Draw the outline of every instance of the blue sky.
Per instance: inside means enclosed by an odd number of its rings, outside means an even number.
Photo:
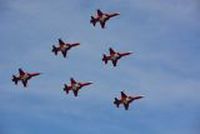
[[[166,1],[152,0],[107,0],[106,2],[102,0],[90,0],[86,1],[76,0],[61,0],[57,1],[47,0],[0,0],[0,38],[1,42],[0,67],[0,134],[39,134],[46,133],[53,134],[57,133],[62,134],[67,133],[74,134],[100,134],[121,133],[128,134],[132,133],[147,134],[197,134],[200,130],[200,65],[199,61],[200,55],[200,28],[199,19],[200,3],[196,0],[170,0]],[[117,109],[112,103],[114,97],[119,95],[120,90],[124,90],[130,94],[144,94],[145,98],[132,104],[129,111],[125,111],[123,108]],[[103,53],[107,52],[110,46],[120,51],[133,51],[135,54],[121,60],[116,68],[112,68],[111,64],[105,65],[101,62],[101,57]],[[93,15],[98,8],[110,12],[119,12],[122,14],[108,22],[105,29],[101,29],[98,24],[94,29],[89,23],[90,16]],[[19,66],[30,72],[38,71],[44,73],[39,77],[35,78],[30,81],[28,88],[23,88],[22,85],[16,86],[10,80],[11,76],[16,73]],[[71,94],[66,96],[62,89],[64,83],[69,83],[69,78],[73,76],[76,80],[89,81],[93,81],[95,84],[81,90],[78,99]],[[81,46],[69,52],[69,56],[66,60],[61,56],[55,56],[51,51],[52,45],[56,44],[58,38],[71,42],[80,42]]]

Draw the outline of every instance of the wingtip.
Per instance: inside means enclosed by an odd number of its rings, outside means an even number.
[[[18,71],[22,71],[24,69],[20,67],[19,69],[18,67]]]
[[[122,93],[123,92],[124,94],[125,90],[125,89],[120,92]]]
[[[113,50],[113,48],[111,47],[109,47],[109,50]]]

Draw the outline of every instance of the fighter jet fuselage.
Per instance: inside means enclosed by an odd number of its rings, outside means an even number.
[[[62,52],[66,52],[65,51],[70,49],[70,45],[68,44],[63,44],[65,45],[60,45],[60,49]]]
[[[72,84],[71,88],[72,86],[72,90],[77,91],[81,88],[81,84],[79,83],[74,83],[76,84]]]
[[[115,61],[121,58],[121,57],[119,53],[115,53],[111,55],[110,58],[111,61]]]

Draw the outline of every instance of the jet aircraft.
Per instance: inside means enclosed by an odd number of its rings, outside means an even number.
[[[64,58],[67,56],[68,49],[69,50],[72,48],[80,45],[80,43],[65,43],[62,39],[58,39],[59,44],[58,45],[60,46],[56,47],[55,45],[51,46],[54,48],[52,48],[52,52],[56,54],[54,55],[57,55],[59,51],[61,52]]]
[[[98,21],[99,22],[101,26],[101,28],[103,28],[104,30],[106,22],[111,18],[115,16],[121,15],[118,13],[104,13],[99,9],[98,8],[96,16],[91,16],[90,24],[91,23],[92,23],[94,27]]]
[[[78,95],[79,90],[82,88],[91,84],[94,84],[91,82],[78,82],[75,80],[73,79],[75,78],[70,78],[71,85],[70,83],[70,85],[64,84],[64,86],[63,90],[68,94],[70,90],[72,90],[74,94],[75,97],[79,96]]]
[[[110,55],[106,56],[108,55],[104,54],[103,55],[102,61],[106,64],[107,64],[109,60],[111,61],[114,67],[116,67],[118,60],[125,56],[132,54],[132,52],[126,52],[122,53],[120,52],[116,52],[113,48],[109,48]]]
[[[114,102],[113,103],[117,106],[115,107],[119,108],[120,104],[124,105],[125,110],[128,110],[129,108],[129,104],[138,99],[140,99],[144,97],[143,95],[131,96],[127,96],[122,90],[121,92],[121,98],[119,99],[115,97]]]
[[[18,69],[19,75],[13,75],[12,77],[12,81],[17,85],[19,80],[20,81],[21,81],[24,87],[27,87],[28,80],[29,80],[33,77],[40,75],[42,73],[31,73],[25,72],[20,68]]]

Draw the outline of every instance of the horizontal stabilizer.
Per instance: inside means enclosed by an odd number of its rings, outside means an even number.
[[[120,103],[120,102],[115,96],[115,99],[113,103],[118,107],[119,107]]]
[[[108,61],[108,59],[104,53],[103,55],[102,62],[103,60],[106,65]]]
[[[56,56],[58,52],[58,48],[57,50],[56,46],[53,45],[52,48],[53,46],[52,51],[53,52],[55,53]]]
[[[14,74],[12,80],[16,85],[18,84],[18,80],[19,80]]]

